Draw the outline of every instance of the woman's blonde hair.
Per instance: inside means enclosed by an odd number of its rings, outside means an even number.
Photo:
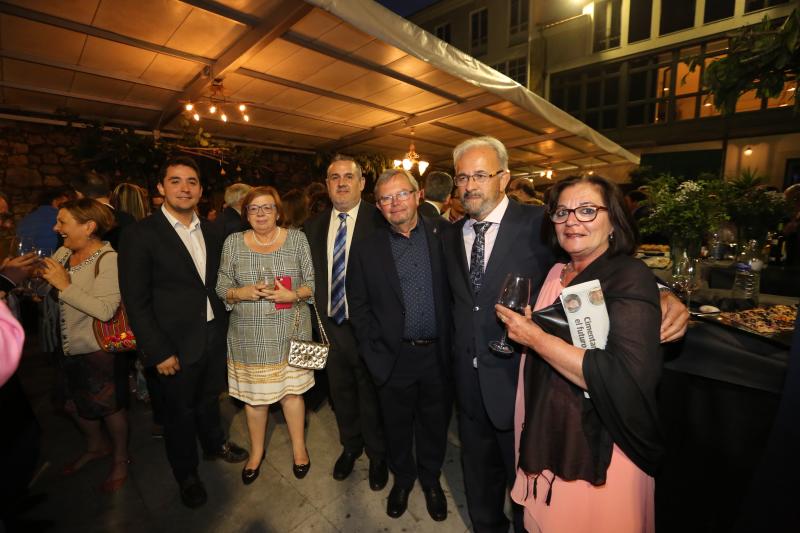
[[[135,220],[139,221],[148,215],[148,204],[147,193],[143,188],[131,183],[122,183],[115,187],[110,197],[110,201],[114,208],[127,213],[134,217]]]

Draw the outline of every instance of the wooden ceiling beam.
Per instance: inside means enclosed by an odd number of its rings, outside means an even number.
[[[123,35],[93,26],[80,23],[4,2],[0,1],[0,13],[41,23],[47,25],[76,32],[157,53],[209,66],[215,63],[213,59],[158,45],[139,39]]]
[[[182,3],[193,6],[205,11],[242,24],[247,26],[254,27],[258,25],[261,21],[258,17],[244,13],[228,6],[212,0],[180,0]]]
[[[87,94],[45,88],[38,86],[33,86],[0,80],[0,87],[58,96],[114,105],[146,110],[151,111],[161,111],[161,107],[148,104],[133,102]]]
[[[185,102],[196,100],[206,92],[208,88],[215,80],[223,78],[227,73],[236,71],[245,63],[269,44],[278,38],[313,9],[310,4],[293,0],[283,0],[257,25],[250,29],[215,60],[213,64],[197,74],[181,93],[174,96],[154,125],[154,129],[159,129],[161,125],[169,123],[180,113]]]

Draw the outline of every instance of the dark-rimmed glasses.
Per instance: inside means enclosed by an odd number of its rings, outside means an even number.
[[[492,178],[505,172],[505,170],[499,170],[496,172],[491,174],[483,172],[478,172],[474,174],[470,175],[464,174],[459,174],[454,177],[454,181],[455,185],[461,187],[466,185],[470,179],[472,179],[479,184],[483,184],[484,183],[491,178]]]
[[[248,214],[255,215],[260,214],[263,210],[263,213],[267,214],[271,214],[275,210],[276,204],[272,204],[254,205],[248,205],[247,210]]]
[[[570,213],[574,213],[576,219],[580,222],[590,222],[596,219],[598,213],[602,210],[609,211],[605,206],[584,205],[573,209],[569,209],[564,207],[559,207],[549,214],[550,219],[553,223],[558,224],[565,223],[568,219]]]
[[[383,206],[391,205],[395,199],[400,202],[406,201],[414,191],[403,190],[396,193],[392,195],[383,195],[378,198],[378,203]]]

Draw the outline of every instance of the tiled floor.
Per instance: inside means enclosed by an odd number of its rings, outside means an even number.
[[[443,522],[434,522],[427,513],[423,495],[418,485],[411,494],[408,511],[398,519],[390,519],[384,511],[392,480],[382,492],[370,491],[367,481],[368,461],[364,455],[357,462],[353,473],[345,482],[332,479],[332,467],[341,450],[333,413],[326,404],[320,411],[309,415],[307,439],[313,466],[304,480],[295,479],[291,471],[291,450],[286,427],[279,414],[271,414],[266,457],[259,479],[251,486],[243,486],[240,479],[241,466],[217,462],[202,462],[199,473],[208,490],[208,503],[200,509],[189,510],[182,506],[165,457],[162,441],[150,437],[150,410],[145,404],[134,400],[130,414],[132,467],[128,483],[115,495],[106,495],[97,489],[110,467],[110,459],[92,463],[73,477],[60,476],[60,468],[83,451],[83,441],[78,431],[66,417],[55,414],[49,396],[54,374],[41,356],[29,356],[24,359],[21,376],[43,429],[43,468],[32,487],[32,493],[46,495],[45,501],[27,513],[25,518],[51,520],[56,524],[50,531],[81,532],[287,532],[463,532],[469,530],[457,440],[453,424],[441,483],[448,498],[448,519]],[[244,414],[224,397],[221,401],[223,419],[229,428],[231,439],[246,447],[248,443]]]

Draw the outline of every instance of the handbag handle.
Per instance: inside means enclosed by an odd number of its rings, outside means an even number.
[[[314,311],[316,317],[317,323],[319,329],[321,340],[323,344],[329,344],[328,338],[322,323],[321,318],[318,312],[316,304],[314,299],[312,295],[310,303]],[[294,337],[298,332],[299,328],[300,314],[300,305],[295,305],[296,310],[294,320],[294,324],[292,333],[289,337]]]

